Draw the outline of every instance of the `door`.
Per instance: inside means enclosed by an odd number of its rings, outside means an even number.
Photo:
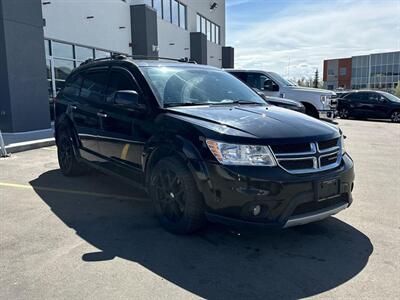
[[[147,115],[144,111],[138,111],[119,105],[114,102],[116,92],[121,91],[134,91],[138,93],[139,97],[139,102],[143,103],[144,96],[133,75],[127,69],[120,67],[114,67],[111,69],[106,92],[106,105],[104,109],[106,116],[102,119],[101,128],[101,135],[99,139],[99,146],[101,155],[105,157],[111,162],[118,163],[122,165],[132,167],[141,173],[142,161],[142,155],[145,142],[149,137],[144,128],[148,122]]]
[[[256,88],[262,92],[267,96],[280,97],[279,88],[279,86],[270,78],[266,75],[261,73],[252,72],[248,72],[247,75],[246,81],[249,86],[253,88]]]
[[[375,118],[386,118],[388,115],[388,104],[387,106],[388,101],[384,96],[378,93],[374,92],[369,92],[369,97],[373,105],[371,110],[369,114],[370,117]]]
[[[104,104],[104,96],[106,85],[107,74],[108,68],[100,68],[96,69],[91,69],[83,74],[83,81],[79,96],[76,102],[71,104],[72,110],[73,121],[79,137],[82,149],[84,151],[95,155],[99,153],[98,136],[100,130],[101,116],[99,116],[99,112]],[[81,152],[82,156],[91,161],[96,161],[97,159],[92,155],[87,155]]]

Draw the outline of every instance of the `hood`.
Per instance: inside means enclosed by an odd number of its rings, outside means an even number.
[[[291,86],[289,87],[285,87],[288,89],[292,90],[292,91],[309,93],[313,93],[321,95],[329,95],[331,96],[336,94],[333,91],[322,89],[306,87],[295,86]]]
[[[242,105],[238,106],[203,106],[183,107],[167,108],[172,116],[202,127],[216,131],[216,134],[229,135],[228,130],[218,130],[218,128],[228,128],[233,129],[229,132],[242,132],[245,136],[259,139],[268,140],[268,142],[287,143],[291,143],[307,141],[315,141],[334,138],[340,135],[339,131],[334,125],[323,122],[303,114],[275,106],[265,106]]]
[[[298,102],[290,99],[277,97],[265,96],[265,98],[268,102],[275,103],[281,103],[285,105],[295,106],[298,107],[303,107],[301,106],[303,105]]]

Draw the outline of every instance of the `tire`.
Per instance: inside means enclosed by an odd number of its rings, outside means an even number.
[[[316,108],[312,105],[307,103],[308,104],[304,104],[303,102],[303,106],[304,105],[306,110],[305,111],[306,114],[317,119],[319,119],[319,114]]]
[[[87,172],[87,166],[77,160],[75,153],[74,145],[72,137],[70,131],[67,127],[63,126],[63,127],[59,129],[57,143],[57,150],[58,160],[61,172],[66,176],[70,177],[82,175]]]
[[[391,115],[391,117],[390,117],[392,122],[399,123],[400,121],[400,111],[398,110],[394,111],[393,111]]]
[[[205,210],[202,196],[198,190],[192,174],[183,162],[179,159],[175,157],[166,157],[158,162],[151,172],[148,189],[153,202],[154,209],[157,217],[161,225],[167,230],[176,234],[190,234],[204,227],[206,223],[204,214]]]
[[[343,119],[348,119],[350,115],[350,113],[348,109],[346,108],[341,108],[338,113],[340,118]]]

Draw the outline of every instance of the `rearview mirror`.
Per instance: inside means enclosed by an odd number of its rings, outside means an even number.
[[[128,108],[136,110],[143,110],[145,109],[144,105],[139,103],[139,96],[137,92],[132,90],[121,90],[115,93],[114,104],[115,104],[119,106]]]

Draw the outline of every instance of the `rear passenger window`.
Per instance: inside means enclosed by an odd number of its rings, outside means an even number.
[[[77,75],[72,77],[67,81],[63,90],[63,94],[66,96],[74,97],[79,96],[80,92],[81,85],[83,80],[81,75]]]
[[[113,102],[114,100],[115,94],[117,91],[124,90],[132,90],[138,92],[138,89],[136,85],[129,74],[125,72],[115,71],[111,71],[111,73],[107,90],[106,95],[106,101],[109,102]]]
[[[80,95],[88,100],[98,102],[104,102],[104,95],[106,83],[107,74],[107,70],[100,70],[98,71],[92,71],[85,74],[82,86]]]

